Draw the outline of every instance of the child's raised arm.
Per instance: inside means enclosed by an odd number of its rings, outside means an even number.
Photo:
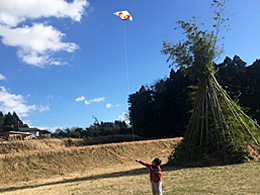
[[[152,165],[149,163],[147,163],[137,159],[135,161],[147,167],[150,167]]]

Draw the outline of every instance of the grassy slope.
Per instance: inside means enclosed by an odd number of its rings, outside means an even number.
[[[40,140],[33,145],[31,141],[25,142],[11,143],[11,144],[0,146],[3,148],[8,148],[11,152],[11,154],[0,154],[0,167],[2,167],[0,171],[0,184],[24,181],[40,178],[47,178],[56,175],[64,175],[73,172],[84,172],[93,169],[97,169],[103,167],[108,167],[112,165],[124,164],[136,158],[141,158],[149,161],[153,158],[158,156],[162,158],[168,156],[179,141],[180,141],[180,137],[175,139],[166,139],[150,141],[127,142],[115,144],[108,144],[88,146],[78,146],[66,147],[61,140]]]
[[[139,164],[134,162],[134,158],[138,158],[149,161],[154,157],[158,156],[163,159],[163,163],[165,163],[170,152],[178,140],[167,139],[169,140],[146,141],[129,143],[113,144],[94,146],[65,148],[62,153],[60,150],[55,151],[41,151],[42,161],[34,161],[40,157],[36,153],[26,156],[18,155],[8,162],[14,163],[17,158],[24,161],[28,158],[32,159],[25,162],[32,169],[31,160],[38,165],[42,166],[31,170],[27,169],[33,176],[29,177],[25,172],[14,169],[15,172],[8,172],[14,177],[26,179],[29,181],[19,181],[17,184],[14,179],[9,177],[9,183],[3,184],[0,180],[0,193],[9,195],[14,194],[21,194],[32,195],[37,194],[78,195],[85,194],[98,195],[102,194],[109,195],[145,195],[151,194],[151,189],[149,181],[149,171]],[[252,162],[243,164],[224,166],[218,166],[199,168],[191,168],[179,169],[175,167],[163,167],[163,187],[164,195],[176,195],[193,194],[191,195],[222,194],[251,195],[258,195],[260,191],[260,162]],[[70,163],[75,165],[75,168],[68,167],[60,173],[52,173],[54,164],[62,162],[67,165],[64,168]],[[42,163],[47,159],[51,162],[45,172]],[[76,165],[84,163],[85,169],[78,169],[82,166]],[[37,180],[33,172],[40,174]],[[21,178],[19,174],[25,175]],[[46,174],[39,173],[43,171]],[[80,155],[80,158],[75,157]]]

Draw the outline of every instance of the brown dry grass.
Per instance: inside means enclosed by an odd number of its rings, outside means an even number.
[[[30,140],[18,141],[8,142],[0,144],[0,155],[10,154],[13,155],[19,153],[19,154],[23,154],[29,152],[36,152],[36,153],[43,150],[58,149],[69,147],[69,144],[68,139],[41,139],[39,140]],[[83,146],[84,144],[84,140],[82,139],[70,139],[71,141],[71,146]]]
[[[33,195],[37,194],[42,195],[112,195],[147,195],[151,194],[151,189],[149,179],[149,171],[140,165],[132,161],[123,165],[121,164],[116,164],[101,168],[90,170],[83,172],[76,172],[62,176],[55,176],[48,179],[38,179],[20,183],[10,186],[7,185],[0,187],[0,192],[4,195]],[[260,164],[256,162],[235,165],[206,167],[202,168],[192,168],[180,169],[173,167],[163,167],[163,187],[164,195],[207,195],[211,194],[226,195],[259,195],[260,189]],[[163,162],[165,162],[166,158],[163,158]]]
[[[260,148],[256,145],[250,145],[245,148],[246,153],[247,151],[248,153],[251,158],[256,160],[260,159]]]
[[[18,153],[13,150],[13,156],[7,155],[2,155],[0,159],[1,172],[0,187],[0,193],[4,195],[14,195],[18,194],[35,195],[81,195],[85,194],[98,195],[145,195],[151,194],[151,189],[149,181],[149,171],[133,161],[136,157],[146,161],[150,161],[156,156],[162,158],[164,164],[167,162],[167,157],[172,151],[172,150],[181,139],[167,139],[126,143],[108,144],[93,146],[66,147],[60,140],[51,140],[54,147],[44,146],[39,142],[37,148],[45,148],[41,150],[28,151],[25,146],[22,152]],[[199,168],[189,168],[181,169],[174,167],[163,167],[163,187],[164,195],[183,195],[187,194],[196,195],[221,194],[244,195],[258,195],[260,190],[260,162],[252,162],[243,164],[224,166],[218,166]],[[46,139],[43,144],[51,144]]]
[[[176,138],[174,139],[167,139],[144,141],[119,143],[87,146],[78,146],[66,147],[62,140],[32,140],[36,142],[18,142],[16,147],[14,142],[13,144],[8,146],[12,152],[8,154],[4,154],[0,155],[0,167],[2,167],[0,171],[0,184],[9,184],[22,181],[28,181],[39,178],[46,178],[58,175],[64,175],[76,172],[85,172],[91,169],[97,169],[107,167],[111,165],[124,164],[136,158],[140,158],[150,160],[154,157],[158,156],[162,158],[166,158],[181,139],[182,138]]]

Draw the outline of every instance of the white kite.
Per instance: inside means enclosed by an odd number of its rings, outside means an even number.
[[[128,20],[128,19],[133,22],[133,18],[128,11],[124,10],[126,11],[120,11],[113,13],[118,16],[123,20]]]

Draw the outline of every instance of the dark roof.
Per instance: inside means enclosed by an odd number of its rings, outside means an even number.
[[[19,128],[18,130],[22,132],[31,132],[42,131],[40,129],[36,128]]]
[[[50,134],[52,133],[47,130],[40,130],[41,134]]]
[[[42,134],[49,134],[52,133],[47,130],[41,130],[37,128],[19,128],[19,131],[24,132],[37,132],[38,131]]]

